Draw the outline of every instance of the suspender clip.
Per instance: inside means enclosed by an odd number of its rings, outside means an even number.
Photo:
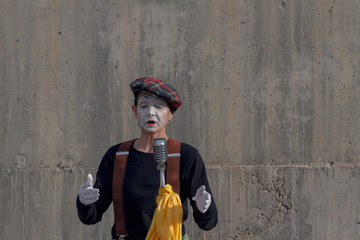
[[[128,234],[123,235],[123,234],[118,235],[120,234],[117,234],[118,238],[118,240],[124,240],[127,235]]]

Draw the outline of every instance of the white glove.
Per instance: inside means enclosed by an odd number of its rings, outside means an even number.
[[[81,185],[78,193],[80,202],[84,204],[84,205],[88,205],[93,203],[97,201],[99,198],[99,189],[95,188],[93,188],[93,178],[91,174],[88,174],[87,178],[87,182]]]
[[[211,203],[211,195],[207,192],[205,190],[205,186],[203,185],[198,189],[197,190],[196,195],[191,199],[197,202],[196,203],[198,209],[201,213],[205,213],[209,207]]]

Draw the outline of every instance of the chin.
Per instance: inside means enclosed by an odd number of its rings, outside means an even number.
[[[151,129],[143,128],[143,131],[150,134],[154,134],[160,132],[160,130],[158,129]]]

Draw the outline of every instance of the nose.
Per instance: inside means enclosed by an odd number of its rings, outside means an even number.
[[[151,107],[150,105],[148,113],[150,116],[154,116],[155,114],[155,109],[152,105]]]

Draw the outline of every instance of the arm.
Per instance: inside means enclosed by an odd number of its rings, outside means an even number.
[[[94,224],[102,220],[102,216],[108,208],[112,201],[112,184],[113,166],[115,154],[117,149],[118,145],[110,148],[105,154],[98,168],[96,180],[95,184],[93,188],[98,190],[99,197],[97,201],[93,202],[91,200],[88,202],[85,201],[78,195],[76,203],[77,208],[78,216],[81,222],[85,224]],[[83,184],[82,188],[83,187],[88,187]],[[81,187],[79,192],[80,194]]]
[[[186,180],[187,197],[191,200],[190,205],[192,206],[193,212],[193,216],[195,221],[200,228],[204,230],[210,230],[216,226],[218,219],[217,214],[217,210],[216,206],[210,186],[208,182],[205,166],[203,161],[198,151],[192,147],[186,152],[180,152],[185,157],[184,162],[184,176]],[[199,197],[203,199],[205,204],[199,208],[208,207],[207,209],[200,211],[197,203],[196,199]],[[211,199],[208,203],[211,204],[207,206],[208,197]],[[203,193],[202,190],[207,190]],[[195,196],[195,200],[192,200],[194,198]]]

